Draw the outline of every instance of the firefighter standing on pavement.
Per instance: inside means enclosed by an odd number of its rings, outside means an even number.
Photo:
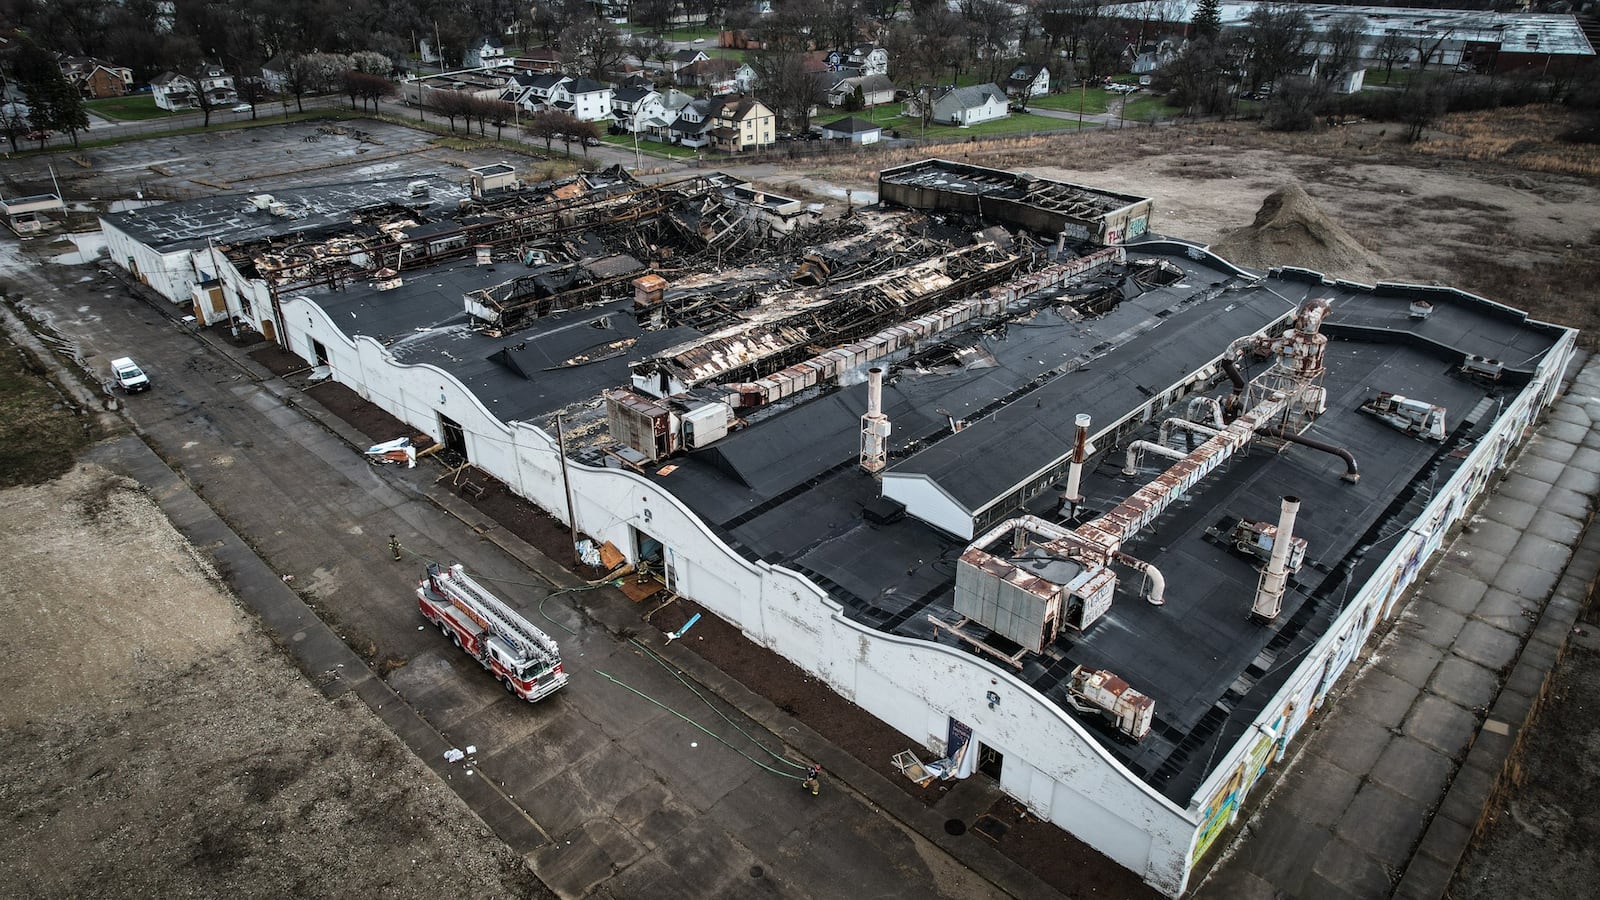
[[[395,534],[389,535],[388,548],[392,555],[393,559],[397,561],[401,560],[401,545]]]
[[[819,765],[812,764],[807,770],[805,779],[802,783],[802,787],[810,790],[813,796],[818,795],[820,786],[820,781],[821,769]]]

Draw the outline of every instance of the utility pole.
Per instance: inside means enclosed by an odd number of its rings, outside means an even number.
[[[574,570],[582,563],[577,548],[578,532],[576,526],[575,511],[568,467],[568,462],[565,450],[564,427],[562,416],[558,412],[556,420],[559,459],[567,509],[570,536],[569,545]]]

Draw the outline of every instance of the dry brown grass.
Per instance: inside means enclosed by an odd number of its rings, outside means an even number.
[[[1503,165],[1522,170],[1587,177],[1600,177],[1600,145],[1568,142],[1559,138],[1574,125],[1570,112],[1552,104],[1448,114],[1435,127],[1433,136],[1414,145],[1413,149],[1419,154]]]

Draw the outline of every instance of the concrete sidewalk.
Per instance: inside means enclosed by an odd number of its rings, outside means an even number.
[[[1506,476],[1487,498],[1350,682],[1195,894],[1229,900],[1256,898],[1436,898],[1442,896],[1520,731],[1600,570],[1600,530],[1589,529],[1600,469],[1600,362],[1588,359]]]

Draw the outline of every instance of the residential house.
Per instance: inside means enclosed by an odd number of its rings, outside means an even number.
[[[501,65],[506,56],[504,46],[500,39],[492,35],[484,35],[468,45],[463,54],[463,68],[485,68]]]
[[[587,77],[575,79],[566,79],[551,89],[548,104],[553,107],[570,113],[581,121],[590,122],[610,121],[612,117],[613,89],[608,85]]]
[[[859,90],[863,106],[868,107],[891,102],[895,99],[897,89],[891,80],[885,75],[848,76],[841,78],[834,73],[829,73],[830,78],[834,83],[825,90],[826,103],[833,107],[845,106]]]
[[[89,57],[67,57],[59,61],[63,74],[78,90],[85,99],[94,99],[121,96],[129,92],[132,84],[132,69]]]
[[[669,143],[677,141],[677,133],[672,130],[683,109],[690,105],[696,98],[675,88],[669,88],[665,94],[661,95],[661,110],[659,114],[647,116],[643,123],[644,135],[654,140]]]
[[[825,58],[831,70],[852,75],[888,75],[889,56],[886,49],[870,44],[864,44],[846,49],[830,51]]]
[[[693,100],[680,108],[667,130],[670,142],[693,148],[704,148],[711,144],[711,129],[715,127],[716,107],[720,107],[721,101],[713,98],[702,98]]]
[[[995,84],[989,83],[975,86],[950,88],[937,98],[933,103],[932,120],[938,123],[960,126],[967,126],[1005,117],[1009,114],[1007,96]]]
[[[835,140],[848,141],[853,144],[866,145],[878,142],[881,137],[881,127],[874,123],[851,116],[820,126],[822,135],[825,140]]]
[[[675,75],[681,68],[695,63],[704,61],[710,58],[705,52],[697,49],[679,49],[667,61],[669,71]]]
[[[532,71],[538,73],[552,73],[560,71],[562,64],[562,57],[559,51],[546,47],[531,49],[516,57],[512,61],[515,67]]]
[[[597,17],[613,24],[622,25],[627,23],[631,5],[630,0],[590,0],[590,4],[594,9]]]
[[[1046,95],[1050,89],[1050,74],[1048,68],[1040,64],[1024,62],[1017,65],[1012,71],[1005,85],[1007,95],[1013,97],[1032,97]]]
[[[199,73],[199,89],[211,106],[224,106],[238,102],[233,76],[218,64],[204,64]]]
[[[286,89],[289,79],[289,55],[280,53],[261,65],[260,74],[263,85],[271,92],[281,92]]]
[[[717,99],[718,106],[715,111],[715,126],[712,131],[714,149],[737,153],[774,145],[776,129],[775,114],[758,99],[742,97],[730,97]]]
[[[196,96],[195,82],[186,76],[168,71],[158,76],[150,82],[152,96],[158,108],[170,111],[179,111],[197,108],[199,102]]]
[[[630,133],[639,133],[645,130],[646,123],[653,119],[660,120],[665,119],[665,109],[662,95],[652,88],[636,86],[626,86],[614,89],[612,93],[612,109],[616,127]]]
[[[532,74],[525,72],[518,72],[512,75],[512,83],[507,85],[508,89],[517,89],[517,95],[513,102],[531,113],[552,104],[553,100],[559,98],[558,89],[571,79],[567,76],[558,73]]]
[[[1130,72],[1137,74],[1150,74],[1164,66],[1176,56],[1176,50],[1173,40],[1150,41],[1140,44],[1136,49],[1131,43],[1124,53],[1124,59]]]
[[[682,87],[704,87],[712,94],[745,93],[753,88],[757,75],[751,66],[727,58],[714,58],[696,62],[679,69],[675,76],[675,82]]]

